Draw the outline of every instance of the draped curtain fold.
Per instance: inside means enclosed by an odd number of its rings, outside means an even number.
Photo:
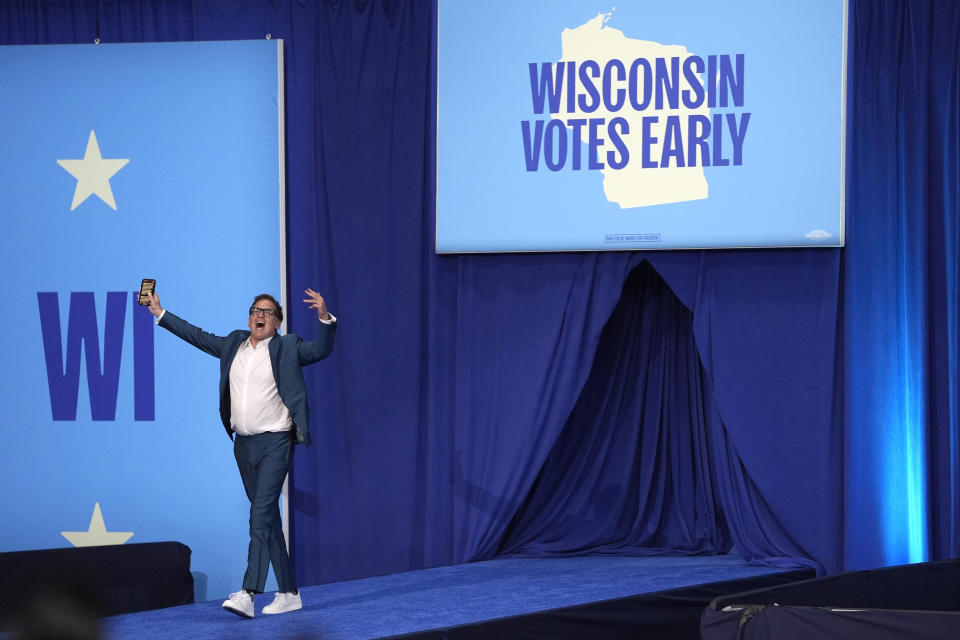
[[[701,367],[694,340],[692,316],[646,261],[629,275],[619,302],[601,336],[590,375],[579,398],[525,502],[509,528],[500,554],[533,556],[608,553],[636,555],[720,553],[729,550],[728,535],[717,507],[712,483],[705,410],[712,398],[704,393]]]

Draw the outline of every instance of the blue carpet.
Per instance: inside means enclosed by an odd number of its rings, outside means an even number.
[[[586,557],[541,559],[509,558],[302,588],[303,610],[277,616],[261,616],[258,611],[272,600],[272,593],[256,597],[257,617],[249,621],[223,611],[220,600],[114,617],[103,620],[107,640],[158,640],[162,638],[256,639],[279,638],[285,639],[316,638],[344,640],[375,638],[451,626],[651,592],[780,572],[768,567],[749,566],[737,556],[692,557]]]

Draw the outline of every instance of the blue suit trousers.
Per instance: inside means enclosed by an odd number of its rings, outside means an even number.
[[[297,592],[297,587],[293,569],[286,547],[278,501],[281,493],[284,480],[289,470],[293,455],[294,439],[292,431],[280,432],[269,432],[252,436],[234,435],[234,452],[246,494],[250,502],[250,538],[247,569],[243,581],[243,589],[263,593],[270,563],[272,563],[280,592]]]

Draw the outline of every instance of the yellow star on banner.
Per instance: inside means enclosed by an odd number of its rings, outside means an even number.
[[[78,180],[71,207],[71,212],[91,195],[96,195],[104,202],[113,209],[117,209],[109,180],[113,176],[124,166],[128,163],[130,159],[106,159],[102,158],[94,130],[91,130],[83,159],[58,159],[57,163]]]
[[[62,531],[61,534],[76,547],[81,547],[124,544],[135,532],[107,532],[99,503],[95,504],[88,531]]]

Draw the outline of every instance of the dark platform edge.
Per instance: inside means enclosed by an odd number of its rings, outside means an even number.
[[[812,569],[798,569],[764,575],[703,584],[594,602],[521,615],[387,637],[397,640],[479,640],[493,637],[514,638],[627,639],[648,638],[699,639],[700,616],[709,603],[722,596],[774,587],[812,578],[815,574]]]
[[[4,578],[0,585],[0,632],[18,627],[25,616],[44,614],[37,607],[48,607],[59,601],[62,607],[71,602],[100,617],[194,603],[194,581],[190,570],[191,548],[177,542],[147,543],[33,550],[0,553],[0,573]]]

